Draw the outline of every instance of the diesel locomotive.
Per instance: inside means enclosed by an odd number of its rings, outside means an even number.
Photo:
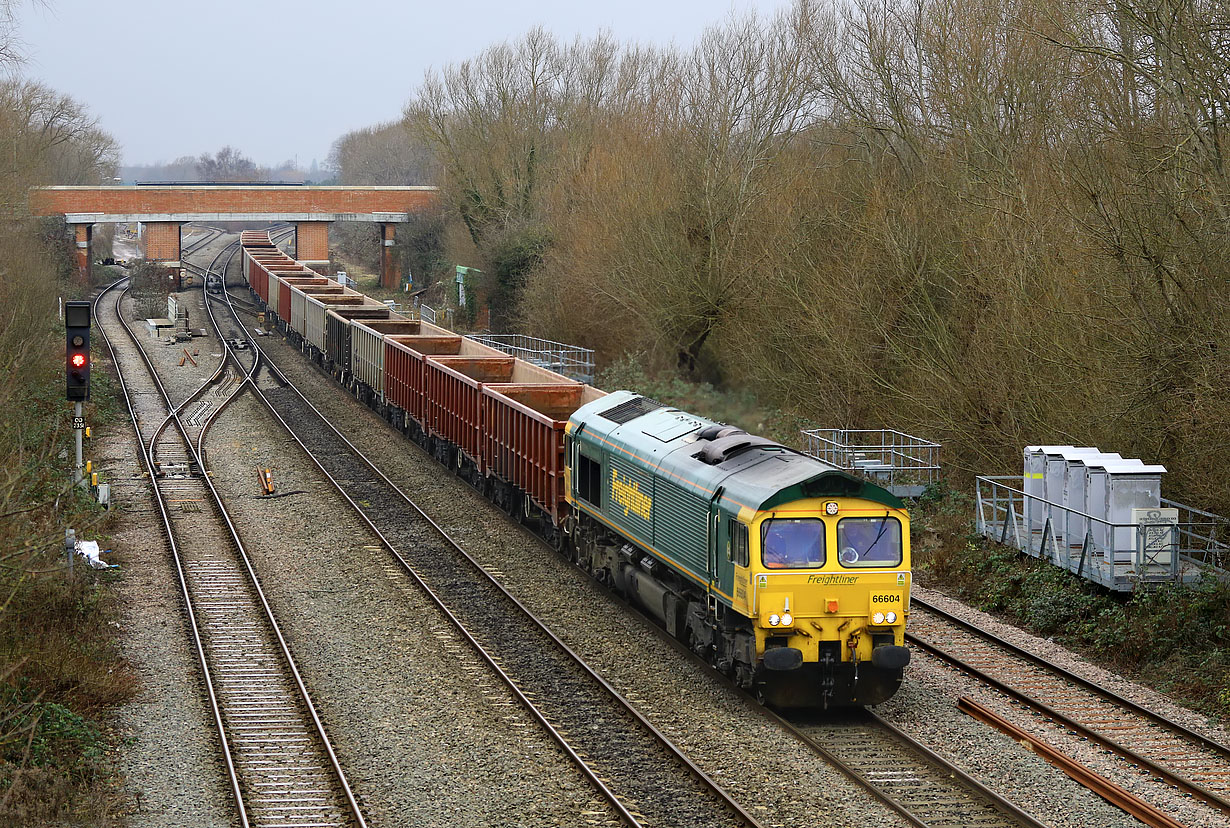
[[[347,389],[602,583],[633,602],[717,668],[767,703],[780,708],[868,705],[884,701],[898,689],[910,655],[903,643],[910,598],[909,518],[902,502],[884,489],[775,442],[669,407],[629,391],[603,392],[421,320],[400,317],[378,302],[318,275],[273,246],[266,233],[243,233],[244,274],[272,324]]]
[[[794,707],[880,703],[895,693],[910,655],[903,642],[910,590],[908,517],[900,500],[885,490],[769,440],[671,408],[623,390],[578,408],[566,427],[570,549],[578,563],[634,601],[716,667],[775,707]]]

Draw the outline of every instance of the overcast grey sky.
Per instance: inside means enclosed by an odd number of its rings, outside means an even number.
[[[212,0],[199,4],[168,0],[48,0],[44,5],[28,2],[20,10],[18,32],[27,61],[22,72],[84,102],[122,146],[125,164],[153,163],[217,150],[228,143],[265,166],[296,157],[305,168],[314,158],[323,164],[332,141],[348,130],[397,118],[427,69],[463,60],[490,44],[514,38],[540,23],[566,40],[607,29],[623,42],[690,45],[704,28],[736,9],[770,13],[789,4],[789,0],[615,0],[599,3],[559,0],[484,2],[445,0],[427,3],[384,0]]]

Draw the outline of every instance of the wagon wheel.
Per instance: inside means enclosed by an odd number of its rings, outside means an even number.
[[[518,511],[518,521],[524,525],[530,526],[536,518],[532,501],[530,497],[526,494],[520,494],[520,508]]]

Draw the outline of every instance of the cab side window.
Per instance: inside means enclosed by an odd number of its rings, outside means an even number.
[[[577,493],[580,498],[600,509],[602,508],[602,492],[601,463],[590,458],[583,453],[578,453],[577,478]]]
[[[730,520],[728,527],[728,559],[737,566],[746,567],[750,564],[750,553],[748,540],[749,536],[747,526],[735,520]]]

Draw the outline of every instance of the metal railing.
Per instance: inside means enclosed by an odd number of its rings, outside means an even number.
[[[435,309],[430,306],[421,303],[417,308],[419,317],[422,320],[431,324],[437,324],[437,314]]]
[[[470,338],[536,365],[555,371],[579,382],[592,383],[595,375],[594,350],[522,334],[469,334]]]
[[[1219,570],[1226,570],[1230,565],[1230,518],[1225,517],[1177,502],[1162,498],[1161,505],[1166,508],[1176,509],[1179,513],[1179,544],[1184,555]]]
[[[1225,558],[1227,548],[1215,541],[1217,521],[1189,521],[1149,523],[1117,523],[1023,492],[1021,476],[980,476],[976,478],[976,528],[980,535],[1011,546],[1117,591],[1132,591],[1139,584],[1197,580],[1201,575],[1201,562]],[[1192,546],[1192,539],[1205,538],[1203,549]],[[1169,509],[1176,505],[1163,501]]]
[[[940,445],[893,429],[811,429],[802,431],[805,452],[835,467],[870,478],[902,496],[917,496],[940,476],[939,455]]]

